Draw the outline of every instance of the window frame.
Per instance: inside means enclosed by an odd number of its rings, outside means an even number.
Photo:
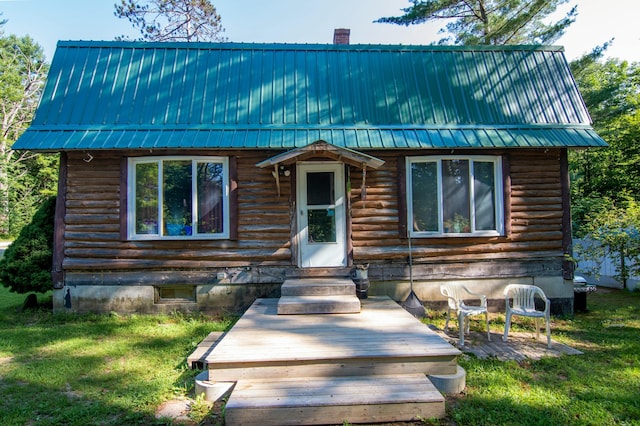
[[[434,156],[408,156],[405,160],[405,174],[407,235],[411,238],[445,237],[449,238],[472,237],[492,237],[505,235],[504,191],[503,182],[502,156],[486,155],[436,155]],[[471,232],[444,232],[443,187],[442,162],[449,160],[469,160],[469,195],[468,199],[470,210]],[[415,231],[413,225],[413,202],[412,167],[413,163],[435,163],[437,167],[437,193],[438,231]],[[494,164],[494,180],[495,184],[494,205],[495,224],[496,230],[475,230],[475,216],[474,181],[473,177],[474,169],[473,162],[489,162]]]
[[[229,157],[221,156],[146,156],[142,157],[129,157],[127,167],[127,240],[219,240],[232,238],[230,229],[231,223],[230,212],[231,194],[230,171],[230,164]],[[172,236],[163,234],[163,196],[164,191],[162,177],[163,165],[164,161],[190,161],[192,169],[192,207],[191,218],[197,218],[197,182],[193,179],[198,163],[217,163],[222,164],[223,171],[222,176],[222,199],[223,233],[206,233],[198,234],[195,226],[191,235],[182,235]],[[145,163],[158,163],[158,234],[136,234],[136,165]]]

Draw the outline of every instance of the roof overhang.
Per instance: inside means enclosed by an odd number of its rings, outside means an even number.
[[[363,156],[360,150],[421,149],[573,148],[606,147],[606,142],[589,126],[458,126],[445,127],[425,126],[421,128],[408,126],[396,128],[382,127],[318,128],[278,127],[269,126],[250,128],[135,128],[108,127],[93,128],[50,126],[31,126],[12,146],[16,150],[49,151],[136,149],[294,149],[304,149],[318,141],[330,141],[333,146]],[[325,155],[332,154],[329,149]]]
[[[383,165],[385,161],[375,157],[351,149],[335,146],[321,139],[306,146],[290,150],[267,159],[256,164],[257,167],[263,168],[271,166],[286,165],[316,157],[328,158],[336,161],[340,161],[356,167],[377,169]]]

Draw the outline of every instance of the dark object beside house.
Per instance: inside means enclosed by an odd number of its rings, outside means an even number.
[[[574,312],[588,312],[587,303],[587,298],[588,294],[597,291],[597,286],[588,284],[584,278],[580,276],[576,276],[574,279]]]

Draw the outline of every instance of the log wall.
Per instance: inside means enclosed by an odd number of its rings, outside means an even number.
[[[121,169],[122,154],[115,152],[103,152],[93,153],[93,160],[88,163],[83,161],[84,154],[71,152],[68,157],[64,243],[64,266],[65,271],[82,270],[178,269],[200,269],[249,265],[291,265],[290,221],[291,186],[289,177],[281,177],[281,196],[277,196],[274,179],[270,170],[260,169],[254,165],[265,158],[266,153],[245,152],[224,152],[224,155],[236,156],[237,165],[238,199],[238,240],[166,240],[126,241],[120,235],[120,216],[126,208],[121,202],[121,175],[127,171]],[[194,155],[213,155],[206,152],[190,152]],[[167,155],[180,155],[168,151]],[[164,155],[155,151],[153,155]]]
[[[295,270],[295,258],[292,247],[292,215],[295,192],[291,190],[295,172],[288,177],[281,176],[281,196],[277,195],[275,182],[270,169],[258,169],[255,164],[275,154],[271,151],[189,152],[193,155],[233,155],[237,160],[238,231],[236,240],[183,240],[125,241],[121,233],[121,183],[123,153],[111,151],[93,153],[92,162],[84,162],[84,153],[68,153],[64,229],[64,253],[63,268],[66,272],[95,271],[196,270],[215,268],[272,267],[281,270]],[[412,239],[412,256],[419,275],[423,264],[424,277],[437,273],[468,276],[475,263],[482,262],[481,274],[504,276],[510,262],[531,265],[518,269],[520,275],[536,269],[553,276],[561,269],[563,219],[560,150],[522,150],[495,152],[504,155],[508,170],[505,215],[507,235],[500,237],[478,238],[428,238]],[[351,239],[353,263],[371,263],[374,278],[407,276],[408,240],[400,233],[402,204],[398,196],[399,169],[404,166],[404,155],[440,154],[433,151],[415,152],[367,152],[386,161],[379,170],[368,170],[366,180],[366,200],[361,200],[362,171],[351,167],[350,213],[352,218]],[[181,155],[177,152],[154,152],[153,155]]]
[[[560,150],[512,150],[498,153],[505,158],[505,218],[506,235],[498,237],[457,237],[415,238],[411,240],[412,246],[411,254],[417,276],[423,278],[448,276],[454,278],[484,277],[488,276],[523,276],[534,272],[549,275],[561,274],[563,253],[562,246],[563,203],[562,196]],[[404,152],[372,153],[386,161],[382,168],[366,173],[367,195],[365,202],[361,198],[360,191],[351,191],[351,200],[353,252],[354,263],[370,264],[370,274],[375,280],[407,276],[406,266],[409,255],[408,240],[399,229],[404,225],[398,220],[405,208],[397,195],[399,169],[404,167]],[[362,175],[360,170],[352,170],[352,189],[360,188]],[[450,154],[450,152],[411,152],[410,155]],[[519,265],[510,272],[508,265],[512,263]]]

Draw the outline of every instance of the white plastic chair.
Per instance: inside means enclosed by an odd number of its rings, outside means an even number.
[[[509,327],[510,329],[512,315],[517,315],[535,318],[536,339],[539,339],[539,319],[544,318],[546,323],[547,345],[551,349],[550,322],[550,301],[539,287],[531,285],[515,284],[511,284],[506,286],[504,291],[506,307],[506,320],[503,341],[507,342]],[[545,304],[544,311],[536,310],[535,303],[536,296],[543,300]]]
[[[487,300],[486,296],[481,294],[472,292],[462,284],[446,284],[440,286],[441,294],[447,297],[448,308],[445,326],[445,333],[448,329],[451,312],[455,311],[458,322],[459,330],[459,345],[464,347],[464,334],[469,332],[469,317],[475,315],[485,314],[485,319],[487,331],[487,337],[490,342],[490,336],[487,306]],[[465,300],[476,300],[480,298],[480,305],[468,305]]]

